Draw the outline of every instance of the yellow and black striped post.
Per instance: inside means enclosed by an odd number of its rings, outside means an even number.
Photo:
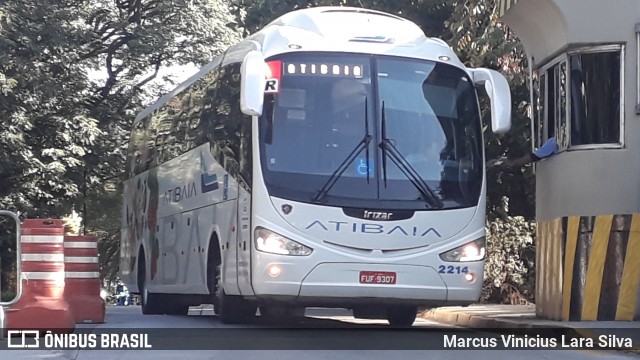
[[[536,310],[538,316],[558,320],[640,320],[640,214],[626,215],[571,216],[549,221],[538,221],[537,247]]]

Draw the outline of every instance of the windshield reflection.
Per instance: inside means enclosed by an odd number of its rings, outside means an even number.
[[[442,208],[457,208],[477,205],[482,183],[482,137],[475,91],[465,72],[449,65],[425,61],[356,55],[292,54],[281,58],[283,70],[278,93],[266,95],[263,115],[260,120],[260,142],[261,164],[266,184],[271,195],[296,201],[313,202],[321,189],[326,189],[321,197],[324,204],[339,206],[364,206],[372,208],[392,208],[420,209],[439,208],[433,204],[442,204]],[[387,161],[383,170],[382,137],[382,116],[381,105],[385,103],[386,139],[417,177],[410,176],[393,161]],[[425,199],[425,189],[434,196],[434,200]],[[367,133],[373,141],[362,143]],[[428,186],[415,187],[416,180]],[[316,73],[311,73],[312,65],[318,67]],[[319,71],[326,64],[326,73]]]

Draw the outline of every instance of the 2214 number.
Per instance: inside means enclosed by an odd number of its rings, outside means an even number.
[[[464,274],[468,273],[468,267],[466,266],[463,267],[459,266],[453,266],[451,265],[447,266],[441,265],[440,264],[438,273],[445,274]]]

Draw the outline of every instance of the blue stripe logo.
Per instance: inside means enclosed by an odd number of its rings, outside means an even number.
[[[201,191],[203,194],[218,189],[219,187],[216,174],[214,173],[215,174],[202,173],[201,176]]]

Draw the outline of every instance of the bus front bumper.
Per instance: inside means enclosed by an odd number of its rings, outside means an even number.
[[[282,272],[276,277],[263,273],[254,278],[253,287],[256,297],[261,300],[303,304],[307,306],[335,305],[366,303],[370,304],[401,303],[430,306],[453,303],[466,304],[479,300],[482,282],[481,275],[472,284],[464,279],[464,273],[456,277],[447,276],[446,282],[436,269],[427,266],[392,264],[338,263],[322,263],[317,265],[300,280],[287,274],[288,267],[284,264],[278,264]],[[474,272],[482,274],[482,264],[472,268]]]

